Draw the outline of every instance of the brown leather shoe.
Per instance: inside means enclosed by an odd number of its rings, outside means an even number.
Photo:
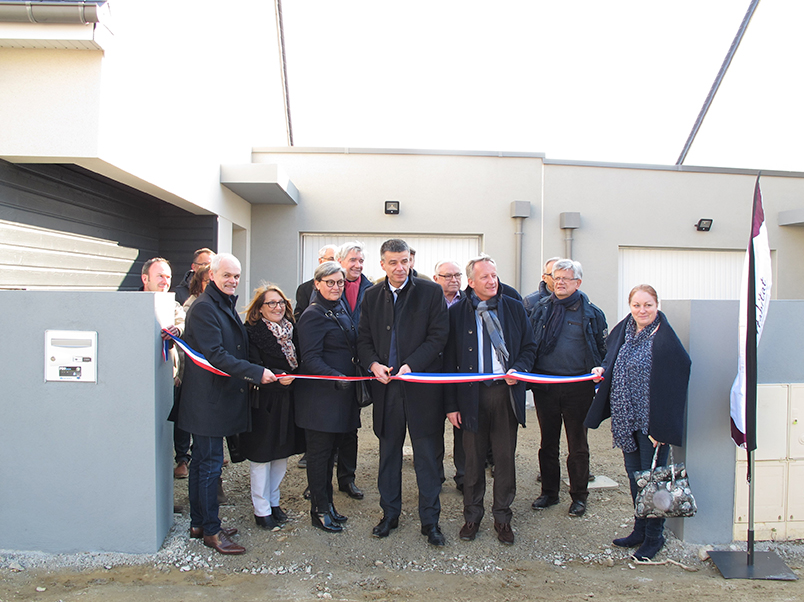
[[[499,523],[495,521],[494,526],[495,530],[498,534],[498,540],[504,544],[508,545],[512,545],[514,542],[514,536],[513,532],[509,523]]]
[[[174,469],[174,478],[179,479],[183,479],[188,478],[189,472],[188,467],[188,463],[185,461],[180,461]]]
[[[468,541],[473,541],[475,538],[479,529],[479,523],[467,522],[462,527],[459,532],[459,536],[461,540]]]
[[[232,555],[242,554],[246,551],[244,547],[231,541],[226,534],[221,531],[216,534],[211,536],[203,535],[203,544],[214,549],[221,554]]]
[[[190,538],[201,539],[203,536],[203,529],[200,527],[190,527]],[[233,527],[225,527],[221,526],[221,532],[228,537],[230,537],[238,533],[238,529]]]

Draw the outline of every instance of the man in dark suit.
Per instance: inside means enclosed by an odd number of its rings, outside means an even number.
[[[345,288],[341,297],[351,321],[352,328],[355,332],[359,326],[360,310],[360,305],[366,290],[372,286],[371,281],[363,274],[364,256],[364,244],[358,241],[351,241],[343,244],[336,252],[336,260],[345,271]],[[358,500],[363,499],[364,493],[355,483],[355,479],[358,450],[358,433],[356,428],[353,432],[345,433],[337,453],[337,477],[339,490],[351,497]]]
[[[419,511],[421,531],[432,545],[444,546],[445,539],[439,527],[441,475],[438,459],[442,449],[445,413],[440,385],[413,384],[390,379],[391,375],[403,375],[410,372],[440,372],[442,363],[442,354],[448,335],[448,315],[441,287],[433,282],[410,276],[410,249],[404,240],[391,239],[381,245],[381,265],[386,274],[385,280],[366,291],[362,305],[358,336],[358,353],[361,361],[378,379],[372,382],[374,430],[379,439],[380,451],[378,483],[384,517],[373,530],[374,537],[385,537],[397,526],[401,510],[402,450],[407,430],[411,437],[419,496]]]
[[[463,373],[471,372],[499,374],[499,379],[477,383],[447,385],[445,404],[448,417],[453,426],[462,431],[465,455],[464,498],[465,523],[460,532],[460,538],[467,541],[474,540],[484,513],[484,496],[486,487],[485,462],[489,446],[493,451],[495,462],[492,511],[498,539],[505,544],[513,544],[514,536],[510,526],[512,514],[510,507],[514,500],[516,489],[515,456],[518,424],[525,424],[525,384],[503,376],[514,371],[528,371],[533,364],[535,351],[533,333],[524,308],[520,302],[502,293],[494,261],[484,254],[468,262],[466,270],[468,282],[467,294],[449,309],[450,333],[445,353],[445,371]]]
[[[222,527],[218,514],[218,483],[223,463],[223,438],[245,432],[249,425],[248,383],[265,384],[277,380],[271,371],[248,361],[248,336],[237,312],[235,291],[240,279],[241,267],[237,258],[229,254],[218,254],[211,261],[209,285],[191,306],[186,319],[185,340],[191,348],[200,353],[216,368],[230,376],[222,376],[203,369],[190,361],[186,361],[177,426],[193,435],[193,454],[189,472],[189,498],[191,513],[191,537],[203,539],[204,544],[223,554],[243,554],[245,549],[229,539],[238,529]]]

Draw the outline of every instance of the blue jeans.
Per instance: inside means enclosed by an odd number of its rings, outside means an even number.
[[[193,434],[192,459],[189,466],[188,491],[189,495],[191,522],[191,527],[202,527],[205,535],[215,535],[220,531],[221,523],[218,514],[219,508],[217,495],[219,478],[221,477],[224,455],[222,437],[210,437]]]
[[[628,476],[632,499],[634,503],[638,492],[638,487],[633,475],[635,471],[650,470],[655,450],[648,436],[639,431],[633,433],[638,448],[633,452],[623,452],[625,468]],[[665,519],[646,519],[646,537],[656,539],[662,535]],[[666,465],[669,453],[669,444],[665,444],[660,447],[657,460],[657,466]],[[639,521],[645,519],[635,519]]]

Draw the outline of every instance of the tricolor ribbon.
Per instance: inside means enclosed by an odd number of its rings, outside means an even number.
[[[201,354],[194,350],[181,339],[173,335],[167,330],[163,328],[162,332],[167,334],[175,343],[178,347],[182,349],[190,360],[201,368],[218,375],[225,376],[230,376],[229,374],[216,368]],[[163,355],[167,360],[165,352],[163,348]],[[165,344],[169,343],[165,340]]]
[[[597,377],[592,373],[575,376],[563,376],[543,375],[520,372],[515,372],[508,374],[468,373],[419,373],[412,372],[402,375],[391,376],[392,380],[423,384],[451,384],[477,382],[500,379],[504,377],[527,383],[550,384],[572,383],[592,380]],[[203,355],[195,351],[179,338],[172,335],[167,330],[163,329],[186,354],[188,358],[201,368],[222,376],[229,376],[228,374],[216,368],[205,359]],[[353,381],[376,380],[375,376],[342,376],[293,374],[293,378],[309,380],[342,381]]]

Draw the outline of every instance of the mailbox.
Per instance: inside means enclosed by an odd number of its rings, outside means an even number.
[[[74,382],[97,382],[97,331],[76,331],[46,330],[45,335],[45,382],[59,381]]]

